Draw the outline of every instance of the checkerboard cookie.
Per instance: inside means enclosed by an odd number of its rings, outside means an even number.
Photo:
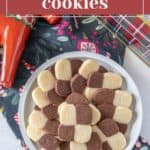
[[[87,99],[91,100],[93,96],[97,89],[101,88],[116,89],[121,88],[122,84],[123,81],[121,76],[119,74],[111,72],[102,73],[98,72],[93,72],[95,73],[91,73],[87,81],[87,86],[84,92],[84,94],[87,98]]]

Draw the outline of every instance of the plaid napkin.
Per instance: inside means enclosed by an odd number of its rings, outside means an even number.
[[[146,63],[149,65],[150,65],[150,16],[138,16],[134,17],[130,16],[122,16],[124,15],[116,16],[110,16],[112,15],[105,17],[99,19],[103,19],[103,20],[108,27],[119,37],[127,44],[132,45],[132,48],[135,53]]]
[[[24,90],[24,85],[29,77],[30,77],[37,67],[47,60],[61,53],[72,51],[86,51],[103,54],[107,57],[111,58],[120,64],[122,64],[125,50],[125,46],[110,32],[104,26],[101,21],[97,21],[96,17],[91,17],[89,18],[85,18],[79,23],[80,27],[79,29],[76,29],[74,21],[70,18],[64,18],[61,23],[54,26],[47,24],[44,20],[40,19],[39,20],[34,27],[26,44],[26,47],[22,56],[13,88],[7,89],[0,87],[0,110],[4,115],[7,119],[8,122],[14,133],[20,142],[24,149],[28,149],[23,140],[19,128],[18,105],[21,95]],[[150,147],[146,141],[140,137],[135,146],[134,150],[148,150]]]

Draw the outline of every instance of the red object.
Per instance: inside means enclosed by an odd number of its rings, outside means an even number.
[[[18,16],[20,20],[18,20],[14,17],[10,18],[8,18],[2,15],[0,15],[0,47],[2,47],[3,48],[2,65],[1,73],[0,82],[3,86],[7,88],[12,87],[20,59],[21,56],[23,52],[25,45],[27,39],[31,29],[30,26],[33,25],[33,24],[35,20],[32,18],[28,16],[29,17],[24,17]],[[50,15],[49,17],[45,17],[43,16],[50,24],[54,24],[58,23],[59,20],[60,22],[61,17],[57,16],[54,16]]]
[[[25,43],[30,32],[30,27],[26,25],[21,21],[17,21],[16,18],[7,18],[3,16],[0,16],[0,22],[2,23],[0,26],[0,44],[3,48],[2,66],[1,75],[0,81],[3,86],[8,88],[11,87],[14,81],[15,76],[19,61],[25,45]]]
[[[42,16],[46,21],[47,19],[47,23],[48,22],[52,25],[57,24],[61,19],[61,17],[56,15],[57,16],[51,15],[48,16],[44,17],[46,16]]]

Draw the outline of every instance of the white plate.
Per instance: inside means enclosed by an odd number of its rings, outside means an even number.
[[[70,53],[65,53],[57,56],[47,61],[37,69],[29,79],[26,84],[25,86],[25,90],[22,96],[21,97],[19,105],[20,128],[23,137],[29,149],[34,150],[36,149],[35,144],[28,138],[26,133],[27,119],[30,113],[33,109],[34,104],[31,95],[32,90],[36,85],[36,78],[39,72],[47,68],[52,65],[58,60],[66,58],[78,58],[83,60],[86,59],[95,59],[100,64],[105,67],[109,70],[120,74],[124,79],[123,89],[125,89],[129,91],[133,94],[134,98],[133,101],[133,105],[131,106],[133,110],[133,117],[132,121],[129,126],[126,135],[127,141],[127,145],[125,149],[126,150],[131,150],[133,147],[140,133],[141,128],[142,124],[143,113],[141,99],[137,88],[134,82],[128,73],[118,64],[112,60],[98,54],[86,52],[68,52]]]

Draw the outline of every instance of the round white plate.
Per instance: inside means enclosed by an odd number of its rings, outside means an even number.
[[[70,53],[65,53],[57,56],[47,61],[36,70],[26,83],[24,92],[22,96],[21,97],[19,105],[20,128],[20,129],[25,142],[29,148],[29,149],[34,150],[36,150],[36,147],[34,143],[28,138],[26,133],[27,119],[30,113],[33,109],[34,105],[31,95],[32,89],[37,86],[36,79],[36,78],[39,72],[47,68],[52,65],[58,60],[66,58],[72,59],[70,58],[78,58],[83,60],[88,59],[94,59],[100,64],[105,67],[109,70],[120,74],[124,79],[124,83],[122,89],[125,89],[129,91],[133,94],[133,103],[131,107],[133,110],[133,117],[132,121],[129,126],[126,135],[127,141],[127,145],[125,149],[126,150],[131,150],[133,147],[140,133],[141,128],[142,124],[143,113],[141,99],[137,88],[134,82],[128,73],[118,64],[112,60],[101,55],[93,53],[87,52],[68,52]]]

